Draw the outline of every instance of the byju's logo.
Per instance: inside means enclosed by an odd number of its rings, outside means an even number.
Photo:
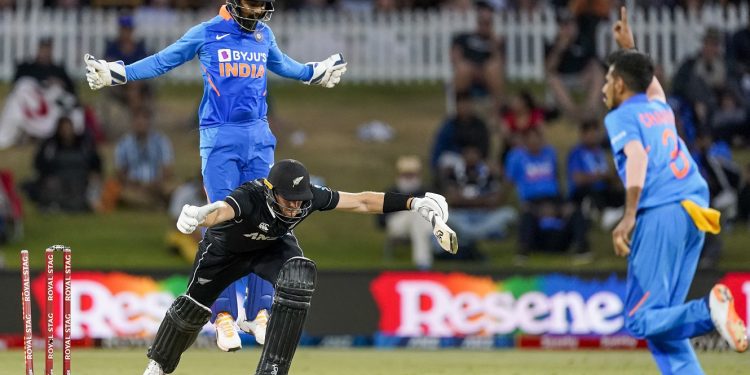
[[[219,49],[218,52],[218,56],[219,62],[227,62],[232,60],[232,51],[229,49]]]

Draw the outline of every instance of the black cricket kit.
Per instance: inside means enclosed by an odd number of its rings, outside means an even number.
[[[272,185],[264,179],[259,179],[248,182],[233,191],[225,200],[235,211],[235,218],[216,225],[208,229],[199,245],[188,286],[187,294],[205,306],[211,306],[220,293],[234,281],[250,273],[254,273],[271,283],[275,282],[282,266],[288,259],[303,254],[293,230],[297,225],[315,211],[325,211],[334,209],[338,205],[339,193],[326,187],[309,184],[309,178],[296,181],[308,185],[312,194],[309,209],[302,212],[298,219],[291,223],[282,219],[275,213],[267,196]],[[282,196],[287,196],[281,189]]]

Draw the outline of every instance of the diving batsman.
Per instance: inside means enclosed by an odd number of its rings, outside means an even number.
[[[458,250],[456,233],[444,223],[449,218],[448,206],[443,196],[427,192],[423,198],[393,193],[369,192],[352,193],[336,191],[323,186],[311,185],[308,171],[299,161],[288,159],[277,162],[271,169],[268,176],[245,183],[233,191],[223,200],[199,207],[184,205],[176,226],[182,233],[191,233],[200,225],[208,228],[198,249],[186,292],[175,300],[168,310],[148,351],[149,364],[143,375],[157,375],[172,373],[178,364],[182,353],[190,347],[211,316],[210,306],[228,285],[251,272],[276,285],[265,342],[256,373],[264,375],[283,375],[288,374],[300,337],[316,284],[316,264],[304,256],[293,230],[313,212],[334,210],[376,214],[410,210],[419,214],[432,224],[434,233],[441,247],[452,254]]]

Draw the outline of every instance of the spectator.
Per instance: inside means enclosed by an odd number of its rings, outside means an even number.
[[[750,110],[750,22],[748,25],[734,34],[731,39],[731,45],[729,57],[730,57],[732,78],[729,82],[734,86],[734,90],[740,93],[741,101],[744,108]],[[750,11],[747,16],[750,17]]]
[[[451,208],[449,224],[458,234],[460,251],[459,256],[470,259],[483,259],[477,248],[477,241],[493,238],[505,238],[508,232],[509,227],[517,221],[517,211],[505,204],[505,192],[502,186],[500,177],[483,160],[481,151],[473,146],[467,146],[462,149],[462,158],[446,175],[447,181],[442,183],[444,195]]]
[[[148,56],[145,46],[144,41],[140,39],[136,40],[134,36],[134,20],[132,15],[123,15],[118,18],[118,34],[116,39],[107,41],[104,57],[108,60],[121,60],[126,64],[131,64]]]
[[[22,200],[16,189],[15,181],[11,171],[0,169],[0,244],[21,240],[23,236],[23,205]],[[3,257],[0,255],[0,268],[3,268]]]
[[[120,187],[120,202],[127,206],[150,209],[165,207],[173,187],[172,176],[173,154],[172,146],[168,138],[160,132],[151,129],[151,119],[150,114],[147,110],[141,109],[134,113],[132,121],[132,132],[122,137],[115,148],[115,166]]]
[[[443,4],[443,9],[454,12],[467,12],[475,8],[474,1],[472,0],[445,0]]]
[[[48,87],[57,84],[64,88],[68,92],[74,96],[76,95],[75,86],[73,82],[63,66],[53,62],[53,43],[50,37],[40,39],[35,60],[20,63],[17,67],[13,80],[14,84],[23,77],[32,77],[44,87]]]
[[[411,9],[430,10],[436,10],[440,8],[445,1],[446,0],[408,0],[404,2],[406,2]]]
[[[531,94],[527,91],[522,91],[517,95],[511,98],[509,108],[502,112],[500,121],[502,138],[504,143],[501,160],[505,160],[508,153],[514,148],[521,145],[521,135],[526,129],[539,128],[544,125],[545,117],[544,110],[537,106]]]
[[[711,132],[715,135],[717,139],[731,143],[735,140],[741,139],[746,142],[748,135],[748,123],[747,125],[748,114],[746,109],[742,107],[739,99],[734,92],[727,89],[719,89],[716,94],[719,102],[717,107],[711,118]]]
[[[566,251],[571,245],[575,246],[574,262],[584,263],[591,260],[591,254],[586,236],[587,227],[581,212],[572,205],[563,202],[558,184],[557,156],[553,147],[545,143],[540,129],[529,129],[524,132],[524,144],[509,152],[506,173],[510,180],[515,184],[521,205],[521,214],[519,232],[519,248],[515,261],[518,265],[525,263],[531,251],[538,250],[557,252]]]
[[[126,64],[130,64],[140,60],[148,56],[143,40],[136,40],[134,36],[134,19],[130,14],[120,16],[118,20],[118,34],[116,39],[107,41],[104,58],[109,61],[114,61],[121,60]],[[152,94],[150,85],[144,80],[130,81],[125,85],[114,87],[106,92],[119,103],[125,106],[127,112],[144,106],[144,103],[149,103]],[[119,124],[117,119],[121,117],[114,114],[109,122],[113,126],[122,128],[125,124]]]
[[[62,117],[58,121],[55,135],[41,143],[34,160],[34,166],[37,176],[35,181],[23,185],[31,200],[37,204],[42,211],[84,212],[98,207],[101,182],[101,161],[93,142],[85,136],[75,135],[72,122],[68,117]]]
[[[13,87],[6,99],[5,104],[0,115],[0,149],[11,147],[21,140],[27,135],[37,139],[46,139],[51,137],[55,134],[59,118],[66,115],[74,125],[77,134],[81,134],[85,128],[84,111],[78,106],[73,83],[63,67],[54,63],[52,59],[52,40],[48,38],[42,38],[39,43],[37,56],[34,60],[21,63],[17,67],[13,82]]]
[[[547,76],[547,82],[553,98],[565,115],[572,119],[584,120],[597,117],[601,107],[601,87],[603,86],[605,73],[596,55],[595,45],[591,42],[590,37],[579,32],[579,27],[574,17],[570,12],[563,10],[558,15],[558,34],[554,42],[548,47],[545,61]],[[574,99],[574,91],[579,91],[584,98],[584,102],[578,106]]]
[[[698,127],[705,128],[710,126],[711,117],[719,107],[720,102],[717,92],[727,86],[727,78],[728,68],[723,56],[722,48],[723,38],[721,31],[713,27],[707,29],[704,35],[702,47],[698,53],[684,61],[680,66],[673,79],[673,95],[687,101],[695,114]]]
[[[491,5],[484,1],[480,1],[476,3],[477,19],[477,29],[473,32],[460,34],[454,37],[451,50],[451,60],[453,68],[453,87],[456,92],[468,92],[472,94],[487,94],[491,99],[496,101],[498,110],[504,84],[504,75],[502,41],[494,34],[494,11]]]
[[[696,141],[696,146],[693,152],[698,168],[708,184],[710,196],[710,205],[721,212],[722,227],[736,218],[740,204],[746,204],[747,186],[740,166],[732,160],[732,155],[728,145],[722,141],[715,142],[710,134],[706,132],[699,135]],[[712,269],[717,265],[721,255],[723,246],[722,233],[715,235],[707,233],[699,264],[700,269]]]
[[[483,120],[477,116],[474,110],[474,104],[470,95],[464,91],[456,94],[456,114],[446,119],[438,131],[432,151],[430,163],[436,176],[441,174],[441,170],[446,168],[450,169],[456,160],[460,159],[461,150],[468,146],[474,146],[479,150],[483,159],[487,157],[489,150],[489,132],[487,126]]]
[[[432,229],[430,224],[424,220],[417,214],[407,211],[377,215],[378,225],[386,230],[386,241],[385,248],[386,256],[391,256],[393,241],[406,239],[410,242],[412,249],[412,260],[417,268],[425,270],[431,268],[433,262],[432,239]],[[415,156],[402,156],[397,159],[396,167],[397,173],[395,185],[385,191],[421,196],[427,191],[422,180],[422,168],[421,161]]]
[[[598,121],[586,121],[580,125],[580,142],[569,152],[567,164],[568,186],[568,195],[571,202],[581,209],[585,217],[589,217],[590,208],[602,213],[601,218],[601,223],[603,227],[608,229],[616,224],[622,215],[622,210],[624,193],[615,187],[620,185],[613,182],[614,175],[610,163],[610,157],[602,146],[602,134]]]
[[[399,10],[403,4],[401,4],[396,0],[373,0],[373,11],[377,13],[386,14],[394,12]]]
[[[575,18],[578,26],[578,31],[581,36],[583,44],[589,49],[596,50],[596,38],[598,26],[601,22],[609,19],[610,11],[615,10],[619,11],[619,7],[613,7],[613,5],[617,5],[618,1],[606,0],[571,0],[567,5],[567,7]]]

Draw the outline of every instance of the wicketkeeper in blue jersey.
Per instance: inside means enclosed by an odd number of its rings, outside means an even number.
[[[626,208],[623,218],[613,232],[613,243],[616,254],[628,258],[625,319],[627,329],[636,337],[645,338],[657,365],[663,374],[693,375],[704,374],[688,339],[716,329],[735,351],[744,352],[748,346],[746,327],[735,311],[732,294],[726,286],[717,283],[705,298],[685,302],[698,262],[706,232],[719,233],[719,212],[708,208],[708,188],[686,146],[677,134],[674,115],[666,100],[663,89],[654,75],[653,61],[646,55],[636,51],[625,8],[621,9],[621,18],[613,28],[616,41],[622,50],[612,54],[603,92],[609,112],[605,119],[617,170],[626,188]]]
[[[285,55],[278,47],[273,32],[265,22],[269,21],[274,10],[274,0],[228,0],[217,16],[190,29],[176,42],[155,54],[127,66],[121,61],[109,62],[86,55],[87,80],[92,90],[158,76],[193,59],[197,55],[200,60],[204,85],[204,93],[199,109],[200,137],[200,152],[205,190],[211,202],[222,201],[243,182],[267,176],[274,159],[276,140],[269,128],[267,117],[267,72],[270,71],[280,76],[330,88],[338,84],[347,66],[341,53],[335,54],[320,62],[300,63]],[[222,350],[231,351],[241,348],[240,338],[234,328],[237,312],[236,287],[243,293],[246,289],[250,292],[245,306],[247,320],[237,322],[241,329],[252,332],[260,344],[264,342],[266,324],[274,292],[270,282],[249,274],[248,279],[239,281],[228,288],[212,307],[214,323],[217,329],[217,344]]]

